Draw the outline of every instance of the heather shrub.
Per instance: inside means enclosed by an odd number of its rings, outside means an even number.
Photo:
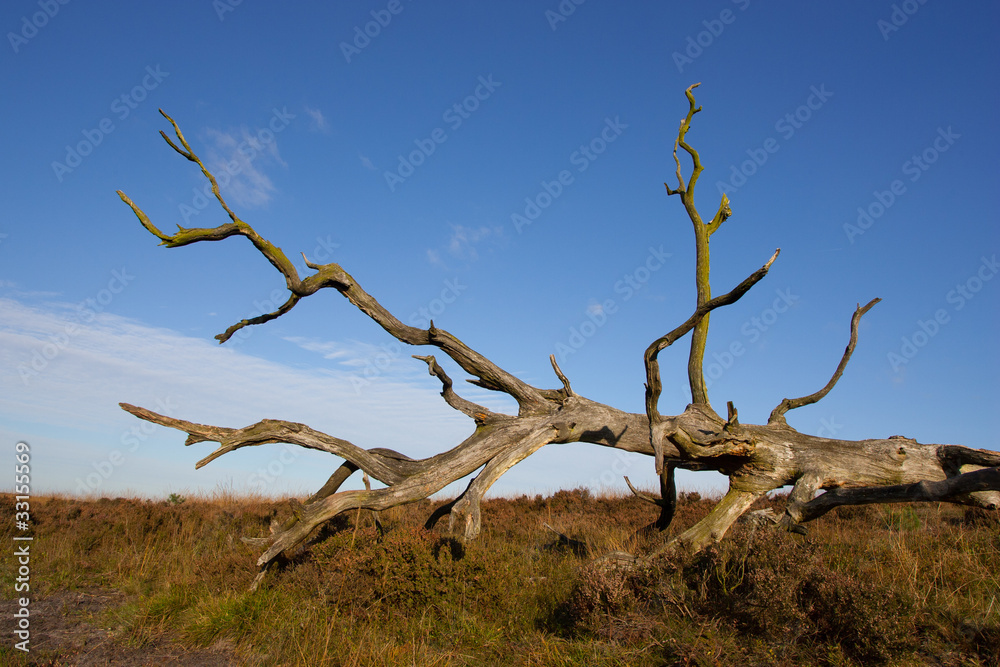
[[[799,604],[808,617],[817,638],[825,642],[839,645],[846,654],[865,664],[883,663],[889,660],[894,652],[913,640],[916,628],[914,621],[915,606],[913,601],[899,591],[845,574],[817,567],[810,571],[798,587]]]
[[[456,540],[416,527],[401,527],[380,536],[374,528],[340,532],[312,548],[312,556],[324,576],[324,589],[330,601],[349,606],[403,610],[428,609],[450,605],[490,606],[496,604],[504,587],[501,572],[490,566],[488,554],[478,545],[465,546]]]

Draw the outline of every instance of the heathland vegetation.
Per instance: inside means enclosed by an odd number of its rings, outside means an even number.
[[[990,665],[1000,664],[1000,527],[997,512],[942,504],[882,505],[838,509],[811,523],[806,536],[775,529],[767,520],[739,522],[726,540],[694,556],[668,556],[628,570],[599,556],[615,551],[644,552],[665,538],[641,530],[656,518],[656,508],[634,497],[596,496],[579,489],[543,496],[485,500],[480,539],[465,544],[422,525],[440,502],[424,500],[380,513],[381,532],[367,510],[341,514],[275,568],[257,591],[247,591],[257,572],[250,564],[257,553],[238,538],[266,534],[271,521],[285,521],[292,512],[287,503],[223,493],[203,498],[172,496],[169,500],[32,498],[32,652],[26,657],[6,643],[0,650],[3,664],[113,664],[284,665]],[[682,532],[705,516],[717,500],[681,493],[670,533]],[[783,508],[785,499],[763,498],[752,509]],[[4,590],[13,592],[13,573],[4,567]]]

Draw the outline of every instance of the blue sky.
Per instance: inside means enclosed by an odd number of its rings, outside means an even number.
[[[34,491],[158,494],[230,488],[276,494],[315,491],[338,463],[331,457],[275,445],[236,452],[194,471],[213,444],[184,448],[180,432],[145,425],[116,407],[123,400],[189,420],[238,427],[266,417],[301,421],[366,447],[389,446],[419,458],[450,448],[470,432],[470,421],[442,403],[439,383],[395,341],[333,291],[308,298],[290,314],[219,347],[212,336],[285,296],[281,276],[242,239],[166,250],[114,195],[121,188],[163,228],[218,226],[226,217],[203,200],[204,178],[156,134],[170,127],[156,109],[172,114],[197,152],[226,184],[222,191],[240,215],[290,256],[339,262],[401,320],[425,324],[425,316],[532,384],[558,387],[547,357],[556,353],[576,392],[630,411],[643,411],[643,349],[689,316],[694,304],[692,226],[662,182],[676,184],[671,149],[692,82],[703,109],[688,136],[706,166],[696,195],[703,215],[713,215],[725,190],[735,213],[713,238],[713,289],[724,293],[782,248],[771,273],[737,304],[713,314],[706,359],[710,398],[718,410],[734,400],[744,422],[760,422],[783,397],[811,393],[828,381],[843,351],[853,308],[878,296],[884,300],[864,318],[858,349],[837,389],[819,404],[792,412],[789,422],[804,432],[854,439],[902,434],[922,441],[996,449],[998,268],[998,7],[937,1],[812,3],[747,0],[694,3],[527,2],[440,4],[426,2],[282,3],[211,1],[95,3],[17,0],[1,8],[5,205],[0,224],[0,440],[32,444]],[[652,460],[581,444],[546,448],[510,471],[493,489],[502,494],[547,492],[579,486],[623,488],[622,475],[651,486]],[[686,342],[661,356],[665,385],[660,412],[674,415],[685,406]],[[719,488],[725,479],[711,473],[681,477],[685,488]],[[469,385],[463,395],[501,410],[512,402]]]

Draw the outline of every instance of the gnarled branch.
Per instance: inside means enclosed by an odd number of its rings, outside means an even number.
[[[656,468],[658,475],[663,469],[663,440],[655,430],[661,419],[658,407],[659,398],[662,392],[662,383],[659,369],[658,354],[685,334],[698,326],[712,309],[736,302],[755,284],[763,278],[780,253],[780,247],[763,266],[748,277],[728,293],[701,304],[685,322],[666,335],[653,342],[645,351],[644,358],[646,373],[646,411],[650,426],[650,438],[656,460]],[[708,403],[702,403],[709,409]]]
[[[478,386],[507,393],[518,402],[521,414],[540,414],[547,409],[548,399],[541,391],[527,384],[470,348],[448,332],[431,326],[426,330],[403,324],[360,286],[357,281],[340,266],[334,263],[319,265],[306,261],[308,267],[317,272],[303,280],[292,263],[281,249],[262,237],[249,225],[236,216],[221,197],[215,178],[193,152],[174,120],[161,111],[174,127],[184,149],[180,149],[162,132],[165,139],[180,154],[199,165],[202,171],[212,184],[213,192],[232,221],[211,229],[185,229],[180,227],[174,235],[163,234],[144,212],[121,191],[117,194],[133,211],[145,228],[160,239],[163,246],[177,247],[201,241],[218,241],[237,235],[247,237],[262,255],[284,276],[291,297],[278,311],[237,323],[218,336],[221,344],[244,326],[267,322],[291,310],[300,299],[327,287],[337,289],[354,305],[401,342],[413,345],[432,345],[444,350],[463,370],[476,377]]]
[[[827,491],[807,503],[789,511],[798,522],[809,522],[840,506],[912,502],[926,502],[945,501],[997,509],[996,503],[983,503],[968,495],[988,491],[1000,491],[1000,467],[991,467],[968,472],[937,481],[924,480],[916,483],[879,487],[851,488],[838,488]]]
[[[519,405],[518,416],[499,414],[457,395],[452,380],[431,355],[417,356],[441,382],[444,401],[475,421],[475,430],[454,448],[424,459],[413,459],[387,448],[364,448],[298,423],[269,419],[241,428],[209,426],[165,416],[123,402],[122,408],[141,419],[187,432],[186,445],[217,441],[218,447],[196,465],[200,467],[220,456],[243,447],[283,442],[330,453],[344,460],[323,487],[303,503],[291,500],[292,518],[272,525],[269,535],[245,540],[262,548],[255,587],[276,557],[301,546],[318,526],[348,509],[377,511],[426,498],[452,482],[479,471],[462,496],[432,514],[429,524],[450,513],[450,528],[470,540],[480,531],[480,499],[502,474],[545,444],[583,442],[654,456],[662,498],[636,493],[660,507],[659,528],[668,526],[675,504],[674,469],[717,470],[730,477],[730,489],[709,515],[658,551],[682,547],[697,550],[722,538],[733,522],[764,494],[787,485],[795,485],[782,523],[791,528],[840,504],[936,499],[997,507],[1000,503],[997,475],[1000,454],[953,445],[921,444],[901,436],[851,442],[801,434],[784,423],[786,411],[820,400],[838,381],[856,345],[858,321],[878,300],[856,310],[851,322],[851,339],[832,380],[819,392],[797,399],[785,399],[773,412],[767,425],[742,424],[732,403],[724,420],[709,405],[702,369],[710,311],[738,300],[767,273],[778,254],[725,295],[712,298],[709,280],[709,239],[733,213],[725,194],[712,221],[702,222],[692,196],[703,167],[698,153],[686,140],[693,116],[700,111],[693,96],[694,84],[685,93],[690,106],[673,145],[679,188],[666,187],[669,195],[679,195],[695,230],[697,305],[688,320],[650,345],[644,353],[646,377],[645,414],[631,414],[577,395],[553,357],[549,359],[562,387],[548,390],[529,385],[432,323],[425,329],[405,325],[362,288],[338,263],[314,264],[302,255],[311,274],[303,278],[282,250],[260,235],[227,205],[214,178],[168,115],[178,143],[161,133],[173,150],[200,167],[229,220],[215,228],[184,229],[166,235],[122,191],[117,192],[144,227],[168,248],[244,235],[284,278],[290,297],[276,311],[238,322],[216,337],[223,343],[244,326],[263,324],[288,312],[305,297],[330,286],[401,343],[438,347],[470,375],[472,384],[511,395]],[[693,333],[687,371],[693,399],[681,415],[663,417],[658,411],[662,385],[657,355],[689,331]],[[358,469],[386,484],[386,488],[341,491],[343,483]],[[690,155],[694,169],[685,184],[678,149]]]

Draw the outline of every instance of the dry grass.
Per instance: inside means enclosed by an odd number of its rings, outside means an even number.
[[[659,562],[631,570],[591,563],[592,557],[615,550],[642,552],[665,538],[639,530],[655,518],[655,508],[629,497],[591,497],[586,491],[564,491],[545,497],[488,500],[483,506],[483,535],[467,546],[421,526],[435,505],[427,501],[385,512],[381,518],[388,531],[380,537],[366,514],[342,516],[311,545],[269,576],[260,592],[248,593],[257,553],[239,542],[239,535],[264,535],[270,520],[287,516],[287,506],[265,499],[230,495],[157,502],[132,499],[34,498],[33,589],[36,602],[101,592],[104,604],[72,622],[100,627],[109,654],[133,656],[121,664],[139,664],[165,650],[201,652],[198,664],[283,665],[568,665],[870,665],[990,665],[1000,663],[1000,527],[996,514],[935,505],[841,509],[810,525],[808,538],[749,525],[738,525],[722,544],[695,558]],[[44,623],[32,654],[39,664],[72,664],[84,648],[66,637],[44,636]],[[684,529],[709,512],[712,502],[693,494],[682,497],[671,534]],[[19,659],[7,644],[0,649],[0,661]],[[575,541],[568,544],[543,526],[547,523]],[[2,585],[13,591],[12,573],[7,567]]]

